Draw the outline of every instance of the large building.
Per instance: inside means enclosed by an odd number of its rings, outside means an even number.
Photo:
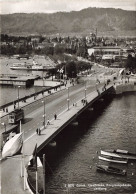
[[[95,47],[88,49],[88,52],[90,56],[92,53],[96,56],[97,55],[120,55],[121,53],[121,48],[116,46],[103,46],[99,47]]]

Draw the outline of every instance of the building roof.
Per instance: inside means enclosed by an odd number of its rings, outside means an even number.
[[[103,46],[99,47],[92,47],[95,49],[121,49],[121,47],[115,46]]]

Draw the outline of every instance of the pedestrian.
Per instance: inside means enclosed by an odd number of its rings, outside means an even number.
[[[8,112],[8,108],[6,108],[6,112]]]
[[[56,121],[57,118],[57,115],[55,113],[54,117]]]
[[[3,108],[3,112],[5,112],[5,108]]]
[[[39,135],[41,135],[41,129],[39,127]]]
[[[50,122],[48,118],[47,123],[47,125],[50,125]]]
[[[37,127],[36,132],[38,135],[38,129]]]
[[[14,109],[16,109],[16,104],[14,104]]]

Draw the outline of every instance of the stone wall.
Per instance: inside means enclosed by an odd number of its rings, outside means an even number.
[[[133,83],[129,83],[125,84],[121,84],[117,85],[114,86],[116,93],[117,94],[121,94],[125,92],[131,92],[136,91],[136,85]]]

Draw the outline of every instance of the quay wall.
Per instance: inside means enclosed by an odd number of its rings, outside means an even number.
[[[122,94],[126,92],[136,92],[136,83],[125,83],[127,84],[122,84],[116,85],[114,86],[115,90],[115,92],[118,96],[118,94]]]

